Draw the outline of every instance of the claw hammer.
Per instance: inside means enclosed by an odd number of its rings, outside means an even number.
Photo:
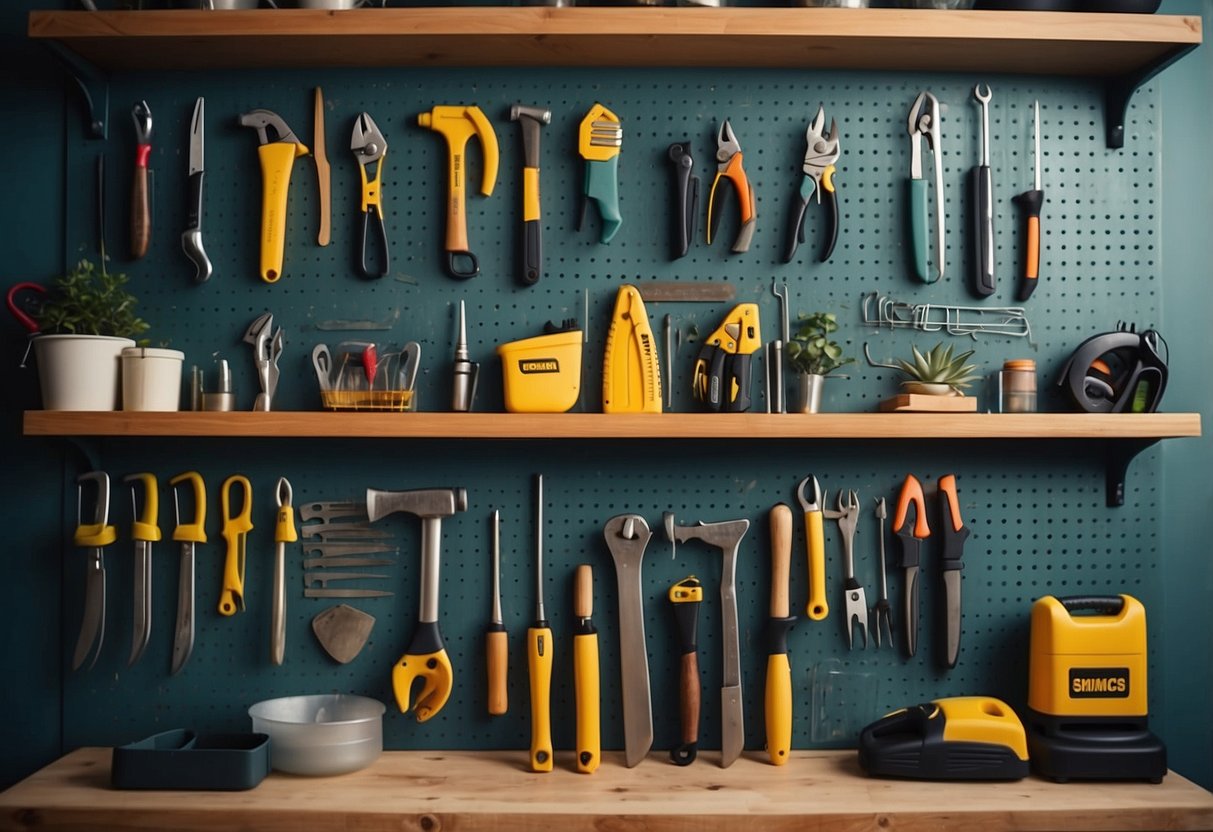
[[[393,690],[400,712],[409,712],[412,685],[420,678],[425,682],[415,701],[415,714],[418,722],[424,722],[436,715],[448,701],[453,685],[453,673],[438,624],[440,550],[442,519],[467,510],[467,494],[465,488],[448,488],[401,491],[386,491],[368,488],[366,494],[367,517],[372,523],[395,512],[416,515],[422,520],[419,625],[404,655],[394,666],[392,676]]]
[[[540,128],[551,123],[551,111],[538,107],[515,104],[510,109],[510,119],[520,123],[522,132],[524,161],[523,176],[523,227],[519,278],[521,283],[529,286],[537,283],[542,273],[542,235],[539,180]]]

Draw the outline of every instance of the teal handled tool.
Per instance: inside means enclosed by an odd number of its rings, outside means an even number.
[[[622,224],[619,206],[618,185],[618,161],[621,150],[623,133],[619,117],[601,104],[596,103],[581,121],[579,129],[579,153],[586,161],[584,190],[578,229],[583,225],[590,200],[594,201],[597,205],[601,220],[600,242],[607,243],[614,237]]]
[[[909,181],[910,222],[911,244],[916,277],[922,282],[933,283],[942,278],[945,272],[945,225],[943,209],[943,178],[939,102],[930,92],[921,92],[912,106],[908,119],[908,131],[911,141],[911,177]],[[936,253],[934,277],[928,267],[929,233],[927,224],[929,196],[922,168],[922,144],[925,139],[933,156],[934,180],[935,187]]]

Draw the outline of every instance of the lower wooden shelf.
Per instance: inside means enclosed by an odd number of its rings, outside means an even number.
[[[426,830],[557,830],[573,832],[636,828],[652,832],[679,832],[760,828],[764,832],[878,829],[924,832],[928,830],[1192,830],[1213,828],[1213,795],[1173,772],[1158,786],[1144,783],[1054,783],[1034,778],[1014,783],[928,783],[864,778],[853,751],[800,751],[783,767],[772,767],[761,752],[748,752],[728,769],[719,769],[710,750],[690,767],[677,767],[656,751],[636,769],[623,768],[621,753],[608,752],[599,771],[589,777],[572,772],[570,755],[557,754],[557,770],[546,775],[529,772],[526,752],[412,751],[385,752],[369,769],[335,778],[311,778],[273,774],[249,792],[130,792],[110,789],[110,749],[84,748],[69,754],[0,795],[0,830],[158,829],[191,830]]]

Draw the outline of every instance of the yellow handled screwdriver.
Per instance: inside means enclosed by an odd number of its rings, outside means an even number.
[[[508,670],[508,635],[504,626],[501,608],[500,583],[500,513],[496,509],[492,513],[493,602],[491,622],[486,633],[486,655],[488,686],[488,711],[490,715],[504,715],[508,708],[507,682]]]
[[[550,695],[553,655],[552,632],[545,616],[543,600],[543,478],[541,474],[536,476],[536,619],[533,626],[528,629],[528,663],[531,699],[531,721],[532,725],[531,764],[532,770],[539,772],[550,772],[553,767],[550,716]]]
[[[593,600],[593,579],[591,565],[583,564],[576,569],[574,592],[574,614],[576,621],[573,638],[576,711],[576,724],[577,772],[592,773],[598,768],[600,760],[600,693],[598,641],[597,632],[591,621]]]

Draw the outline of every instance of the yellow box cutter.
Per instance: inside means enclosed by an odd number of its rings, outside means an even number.
[[[294,160],[309,153],[308,148],[302,144],[280,116],[270,110],[256,109],[239,116],[241,126],[251,127],[257,131],[260,144],[258,151],[262,176],[263,194],[261,229],[260,277],[267,283],[275,283],[282,276],[289,183]],[[270,139],[270,130],[277,138]]]
[[[218,610],[223,616],[230,616],[244,609],[243,592],[247,533],[253,529],[251,518],[252,490],[249,480],[241,475],[234,475],[225,480],[221,488],[221,505],[224,519],[222,535],[226,543],[226,553],[222,589]],[[237,514],[232,515],[231,490],[233,485],[240,485],[243,490],[243,506]]]

